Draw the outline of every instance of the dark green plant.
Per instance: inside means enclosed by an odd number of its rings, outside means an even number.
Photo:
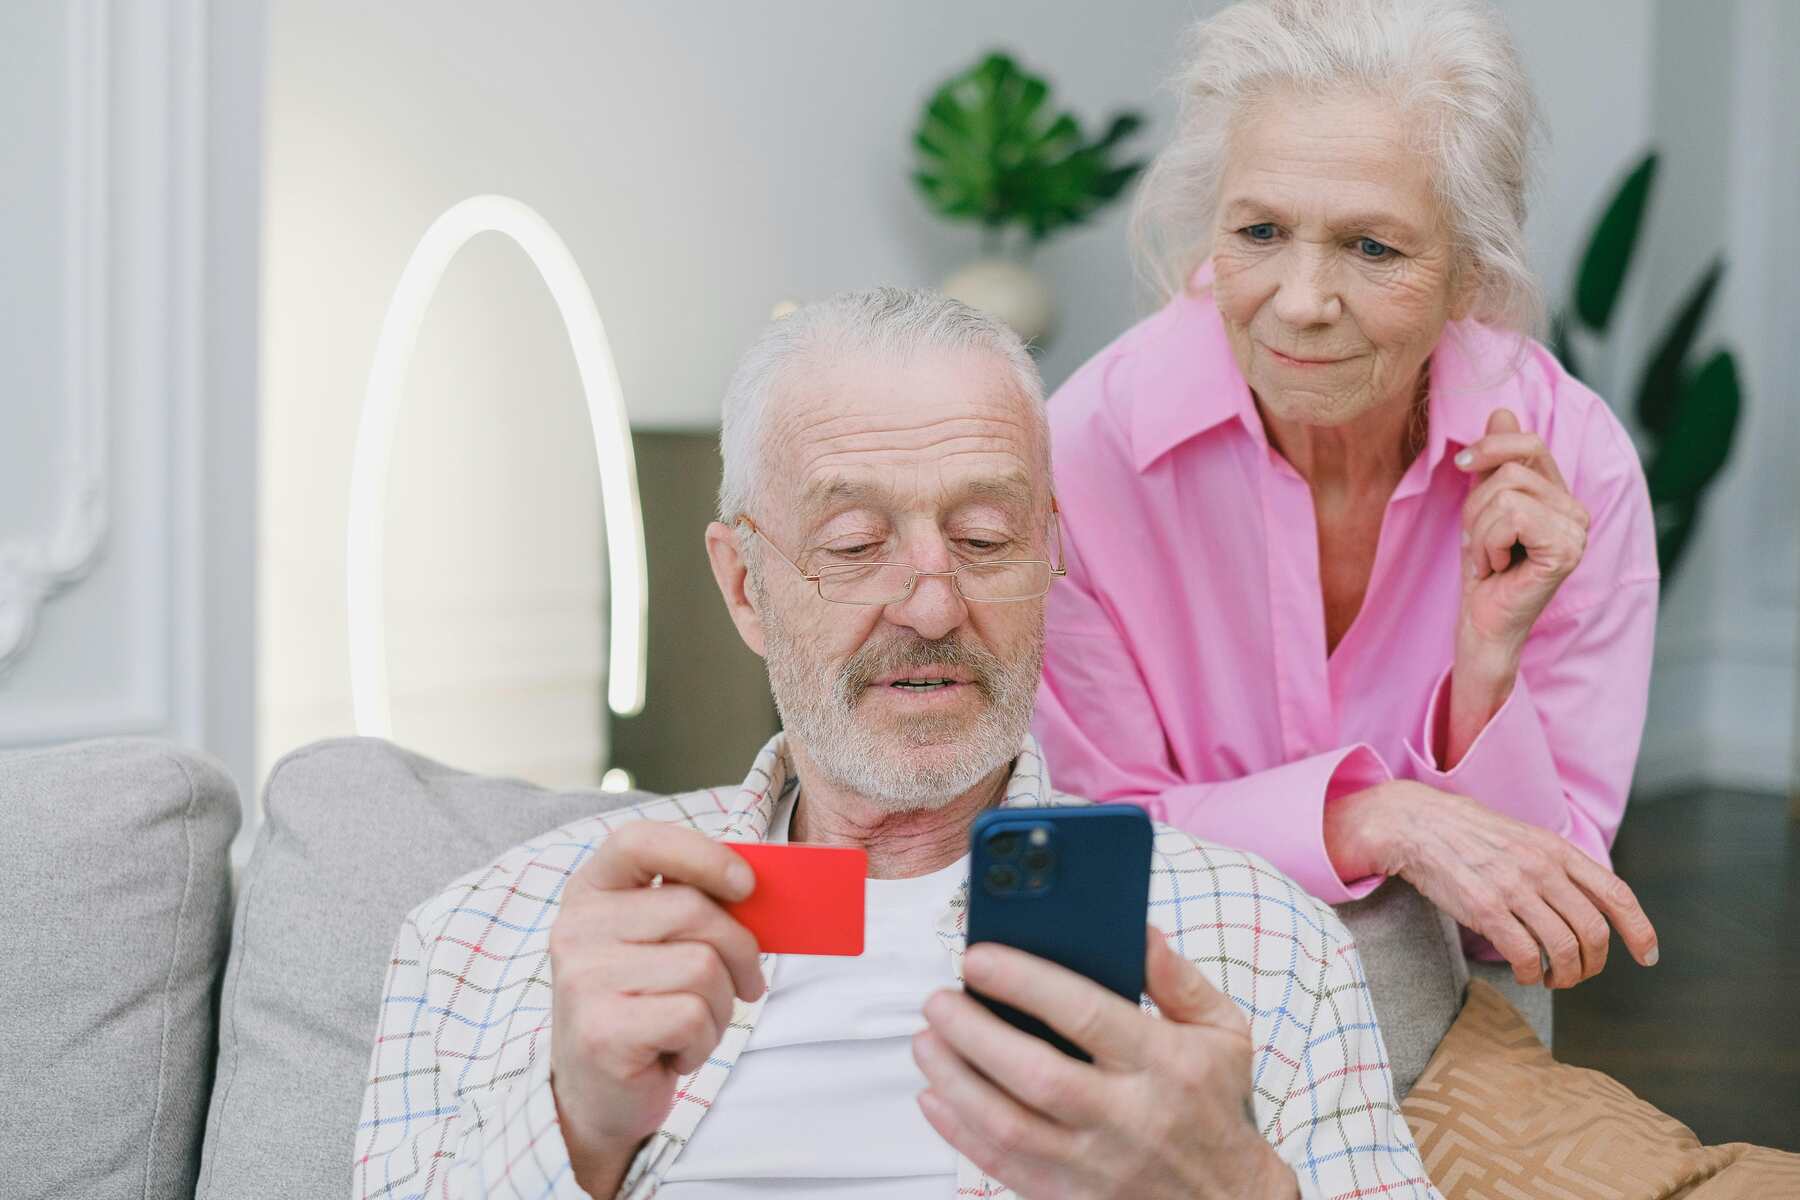
[[[1115,162],[1113,153],[1143,124],[1140,114],[1127,111],[1114,114],[1100,138],[1089,141],[1073,113],[1050,114],[1048,82],[1024,71],[1007,55],[993,52],[976,65],[944,82],[926,102],[913,138],[918,157],[913,179],[926,202],[942,217],[980,222],[992,247],[1009,225],[1022,229],[1030,247],[1062,229],[1082,223],[1116,197],[1145,165],[1143,161]]]
[[[1698,521],[1704,494],[1727,461],[1740,416],[1742,398],[1736,364],[1730,350],[1720,349],[1696,365],[1689,358],[1724,269],[1723,257],[1715,257],[1687,294],[1641,370],[1634,411],[1646,442],[1642,453],[1655,520],[1658,552],[1664,586],[1673,576]],[[1568,336],[1575,325],[1598,336],[1607,333],[1629,271],[1652,193],[1659,158],[1653,150],[1625,177],[1599,221],[1583,254],[1574,287],[1571,312],[1559,312],[1552,321],[1552,348],[1570,372],[1584,378]]]

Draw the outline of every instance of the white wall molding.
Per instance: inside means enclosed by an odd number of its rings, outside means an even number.
[[[63,243],[30,257],[34,287],[63,296],[42,346],[28,346],[46,379],[60,375],[60,393],[28,398],[45,413],[28,444],[0,445],[0,460],[42,464],[30,477],[29,509],[43,523],[12,528],[0,550],[0,748],[122,733],[164,737],[220,756],[246,791],[253,787],[253,517],[240,511],[254,502],[255,414],[263,0],[70,0],[36,23],[30,43],[5,48],[26,63],[58,62],[28,96],[55,125],[48,136],[66,181],[53,185]],[[0,231],[27,244],[43,232]]]
[[[43,604],[86,577],[101,553],[108,522],[108,357],[107,295],[109,239],[108,19],[104,0],[75,0],[67,9],[64,94],[68,116],[63,200],[68,218],[64,240],[64,333],[62,353],[66,394],[49,400],[64,411],[63,440],[53,453],[57,493],[49,526],[36,534],[0,543],[0,676],[28,650]]]

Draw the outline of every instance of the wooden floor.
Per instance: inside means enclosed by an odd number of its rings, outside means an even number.
[[[1555,1051],[1559,1060],[1604,1071],[1692,1128],[1704,1144],[1741,1140],[1800,1152],[1800,824],[1789,819],[1785,798],[1710,791],[1632,805],[1615,845],[1615,866],[1635,890],[1659,933],[1661,961],[1652,969],[1637,968],[1615,937],[1607,968],[1599,977],[1555,996]]]

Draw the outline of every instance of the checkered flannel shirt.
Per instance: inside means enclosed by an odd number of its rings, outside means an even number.
[[[560,1132],[550,1079],[551,991],[548,937],[567,878],[623,823],[643,819],[683,824],[724,840],[764,841],[778,802],[797,785],[780,734],[763,749],[742,788],[694,791],[596,815],[554,830],[466,876],[409,914],[402,926],[385,984],[354,1152],[351,1195],[358,1198],[581,1197]],[[1249,1017],[1255,1048],[1252,1068],[1253,1112],[1262,1133],[1297,1174],[1303,1194],[1311,1198],[1435,1197],[1400,1111],[1357,952],[1335,913],[1260,859],[1157,826],[1148,898],[1151,920]],[[766,998],[737,1006],[724,1038],[703,1067],[679,1081],[670,1113],[630,1166],[618,1196],[650,1198],[724,1086]],[[1009,780],[1005,806],[1087,803],[1053,792],[1036,741],[1026,738]],[[961,978],[967,883],[938,920],[937,933]],[[958,1166],[958,1197],[1001,1198],[1012,1192],[964,1159]],[[764,970],[775,984],[776,956],[764,956]]]

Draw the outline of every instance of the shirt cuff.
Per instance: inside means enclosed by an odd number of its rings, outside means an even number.
[[[1434,687],[1417,743],[1409,739],[1406,746],[1417,781],[1475,799],[1489,809],[1567,837],[1569,831],[1568,804],[1543,725],[1522,673],[1516,676],[1510,694],[1452,770],[1442,771],[1435,755],[1435,732],[1447,717],[1452,669],[1447,668]]]
[[[1339,798],[1392,778],[1390,771],[1378,754],[1368,745],[1357,743],[1225,782],[1173,788],[1145,802],[1152,816],[1217,844],[1258,854],[1272,863],[1312,895],[1333,905],[1359,899],[1373,891],[1386,877],[1377,875],[1346,882],[1340,878],[1325,847],[1323,826],[1324,806]]]
[[[550,1200],[594,1200],[576,1182],[561,1130],[551,1079],[547,1039],[525,1077],[508,1089],[491,1111],[481,1114],[481,1129],[461,1157],[470,1163],[480,1183],[475,1194],[483,1196],[519,1195]]]
[[[1346,749],[1338,759],[1326,782],[1320,814],[1319,831],[1320,852],[1325,855],[1326,866],[1332,878],[1339,883],[1341,898],[1323,897],[1333,905],[1362,899],[1378,888],[1388,878],[1383,874],[1370,874],[1355,880],[1341,880],[1325,849],[1323,834],[1323,809],[1340,798],[1392,780],[1392,775],[1385,763],[1371,747],[1360,743]]]

